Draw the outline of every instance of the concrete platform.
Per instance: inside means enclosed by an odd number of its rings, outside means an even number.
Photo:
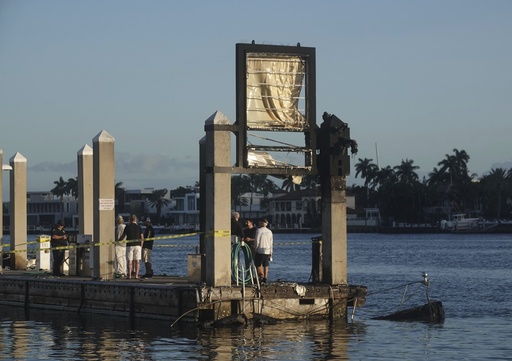
[[[158,275],[150,279],[138,280],[133,279],[95,280],[90,278],[75,276],[55,277],[47,272],[4,270],[0,277],[0,304],[26,307],[30,309],[53,309],[80,313],[84,312],[132,317],[142,317],[197,322],[212,322],[242,314],[248,319],[258,316],[262,316],[278,320],[297,320],[309,318],[346,318],[348,306],[364,306],[367,288],[363,286],[311,284],[307,283],[281,282],[270,283],[264,286],[252,285],[224,287],[214,287],[188,282],[188,278]]]

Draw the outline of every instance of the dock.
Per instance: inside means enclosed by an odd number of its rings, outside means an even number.
[[[364,305],[367,289],[363,286],[352,286],[346,285],[332,286],[321,284],[285,282],[275,282],[264,285],[233,285],[229,287],[212,287],[188,281],[188,277],[156,276],[150,279],[137,280],[133,279],[119,279],[104,281],[79,276],[53,277],[48,272],[4,270],[0,277],[0,304],[24,307],[29,310],[44,309],[60,310],[70,312],[116,315],[133,318],[150,318],[189,322],[209,323],[242,315],[248,319],[260,317],[276,320],[298,320],[329,317],[340,318],[346,317],[347,306],[359,307]]]

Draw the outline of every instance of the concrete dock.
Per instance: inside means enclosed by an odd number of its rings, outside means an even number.
[[[366,287],[345,285],[333,286],[319,284],[284,282],[277,282],[264,285],[234,285],[230,287],[213,287],[190,282],[186,277],[158,276],[145,280],[119,279],[105,281],[76,276],[54,277],[44,271],[16,271],[4,270],[0,277],[0,304],[24,307],[30,309],[50,309],[82,313],[91,313],[163,319],[205,323],[228,319],[238,315],[243,315],[248,319],[261,316],[277,320],[295,320],[332,317],[338,319],[347,317],[347,306],[364,306],[367,291]]]

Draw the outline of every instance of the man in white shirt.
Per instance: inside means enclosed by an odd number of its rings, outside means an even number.
[[[273,234],[271,230],[267,228],[268,223],[268,219],[262,219],[259,223],[260,227],[256,231],[254,247],[255,247],[255,257],[254,262],[257,269],[261,284],[265,284],[267,282],[268,272],[269,263],[271,259],[273,251]]]

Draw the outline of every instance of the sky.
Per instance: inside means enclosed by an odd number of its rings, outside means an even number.
[[[382,167],[399,165],[403,159],[413,160],[422,179],[454,149],[465,150],[470,157],[468,169],[480,177],[496,167],[512,168],[512,1],[506,0],[388,0],[319,1],[287,0],[235,1],[31,0],[0,0],[0,147],[5,165],[18,152],[27,159],[27,191],[49,191],[61,176],[66,180],[77,176],[77,152],[105,129],[115,140],[115,180],[128,189],[151,187],[172,189],[195,184],[199,179],[199,141],[204,135],[204,121],[218,110],[235,123],[235,49],[237,42],[294,46],[298,43],[316,49],[316,102],[318,123],[323,112],[332,113],[349,124],[352,138],[359,143],[359,152],[351,158],[351,170],[346,185],[361,184],[354,168],[359,159],[369,158]],[[4,171],[4,200],[8,199],[9,177]]]

